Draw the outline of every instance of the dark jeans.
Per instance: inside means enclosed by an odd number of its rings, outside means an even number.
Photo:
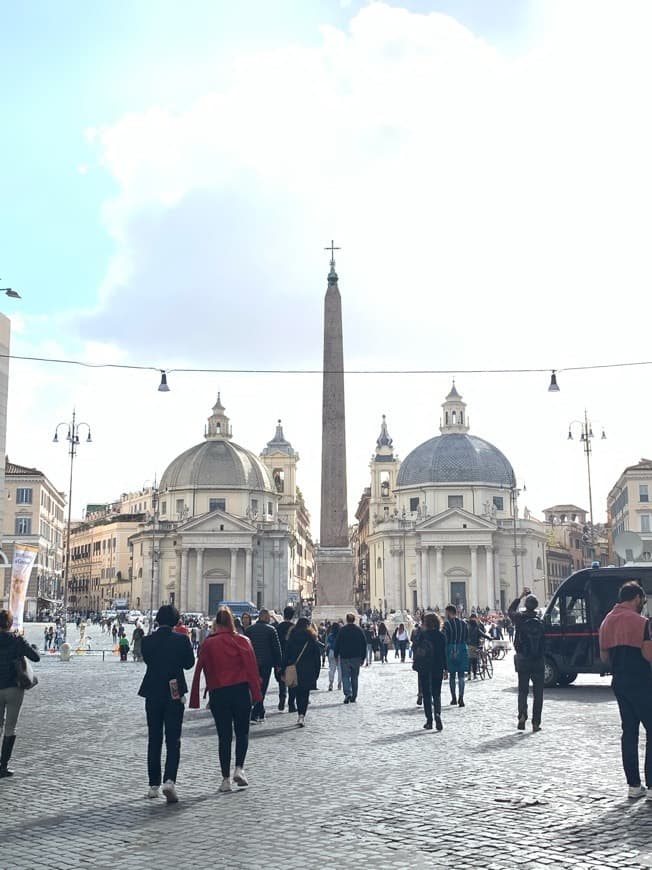
[[[148,741],[147,758],[149,782],[149,786],[161,786],[161,758],[163,738],[165,732],[166,757],[163,781],[171,780],[175,783],[180,759],[180,742],[184,712],[184,706],[181,701],[170,698],[164,699],[146,699],[145,705],[148,730]]]
[[[427,721],[432,721],[433,717],[433,706],[435,715],[441,716],[441,689],[443,677],[442,671],[424,673],[419,675],[419,691],[422,693],[424,710]]]
[[[515,658],[515,664],[518,677],[518,715],[528,717],[528,699],[529,685],[531,680],[533,689],[533,699],[532,722],[537,725],[541,723],[542,708],[543,704],[544,663],[543,659],[528,659],[517,654]]]
[[[641,783],[639,766],[638,747],[640,723],[646,730],[645,777],[647,787],[652,789],[652,694],[647,687],[638,687],[625,685],[618,683],[613,686],[619,708],[622,728],[621,746],[623,767],[628,785],[635,786]]]
[[[342,683],[344,696],[356,699],[358,694],[358,681],[360,669],[360,658],[353,659],[341,658],[340,661],[342,677]]]
[[[398,651],[400,653],[401,661],[404,662],[406,653],[407,641],[401,641],[397,641]]]
[[[279,703],[284,705],[289,694],[289,700],[288,704],[290,711],[294,711],[297,704],[296,700],[297,690],[296,688],[288,688],[283,680],[277,677],[279,689]]]
[[[381,662],[387,662],[388,652],[388,645],[382,642],[382,639],[379,646],[380,658]]]
[[[290,692],[294,691],[296,700],[297,714],[305,716],[308,707],[310,690],[299,686],[297,686],[294,690],[290,689]]]
[[[249,727],[251,704],[251,697],[248,683],[240,683],[234,685],[210,691],[209,696],[210,708],[215,721],[218,736],[220,769],[224,778],[230,777],[231,755],[231,747],[233,735],[235,729],[235,767],[244,767],[248,744]]]
[[[272,669],[271,666],[264,666],[258,665],[261,681],[261,689],[263,701],[255,703],[251,711],[251,719],[264,719],[265,713],[264,701],[269,684]]]
[[[463,700],[464,696],[465,682],[465,671],[463,670],[449,670],[449,685],[452,699]],[[459,689],[457,696],[456,694],[456,676]]]

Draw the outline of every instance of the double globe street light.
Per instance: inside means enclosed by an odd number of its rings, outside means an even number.
[[[579,439],[584,451],[586,457],[587,469],[590,523],[591,529],[591,534],[593,534],[593,527],[594,523],[593,518],[592,488],[591,479],[591,464],[590,459],[592,451],[592,442],[594,435],[592,424],[588,417],[586,409],[584,410],[584,420],[574,420],[569,423],[568,436],[568,440],[573,440],[573,426],[580,426],[580,435]],[[603,427],[600,439],[605,440],[607,436]]]
[[[59,443],[58,431],[62,426],[67,427],[66,440],[69,446],[70,468],[69,479],[68,510],[64,575],[63,624],[63,635],[64,643],[67,639],[68,601],[69,575],[72,497],[74,461],[80,441],[80,429],[84,428],[87,433],[85,443],[92,443],[90,427],[88,423],[76,421],[76,411],[73,410],[71,423],[62,422],[56,425],[53,443]]]

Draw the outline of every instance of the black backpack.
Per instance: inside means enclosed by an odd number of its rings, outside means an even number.
[[[518,628],[518,647],[517,652],[528,659],[535,659],[542,658],[544,654],[544,626],[541,620],[538,616],[522,616]]]
[[[432,670],[435,650],[429,639],[425,636],[423,632],[420,632],[413,642],[413,660],[412,669],[420,673],[427,672]]]

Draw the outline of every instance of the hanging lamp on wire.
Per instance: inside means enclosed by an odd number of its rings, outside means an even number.
[[[161,381],[158,387],[158,391],[165,392],[169,392],[170,390],[167,381],[167,375],[165,370],[160,370],[161,376]]]
[[[548,388],[548,392],[559,392],[560,389],[557,383],[556,370],[552,370],[550,384]]]

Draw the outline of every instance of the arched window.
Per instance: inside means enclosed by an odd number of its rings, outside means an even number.
[[[457,421],[457,415],[456,411],[453,411],[452,414],[452,421],[453,425],[455,425]]]
[[[379,556],[378,555],[377,562],[377,569],[382,569],[382,558]]]
[[[536,568],[537,570],[541,570],[542,568],[542,562],[541,557],[537,557],[536,564]]]
[[[462,425],[464,421],[463,416],[463,411],[460,411],[459,418],[460,425],[461,423]]]

